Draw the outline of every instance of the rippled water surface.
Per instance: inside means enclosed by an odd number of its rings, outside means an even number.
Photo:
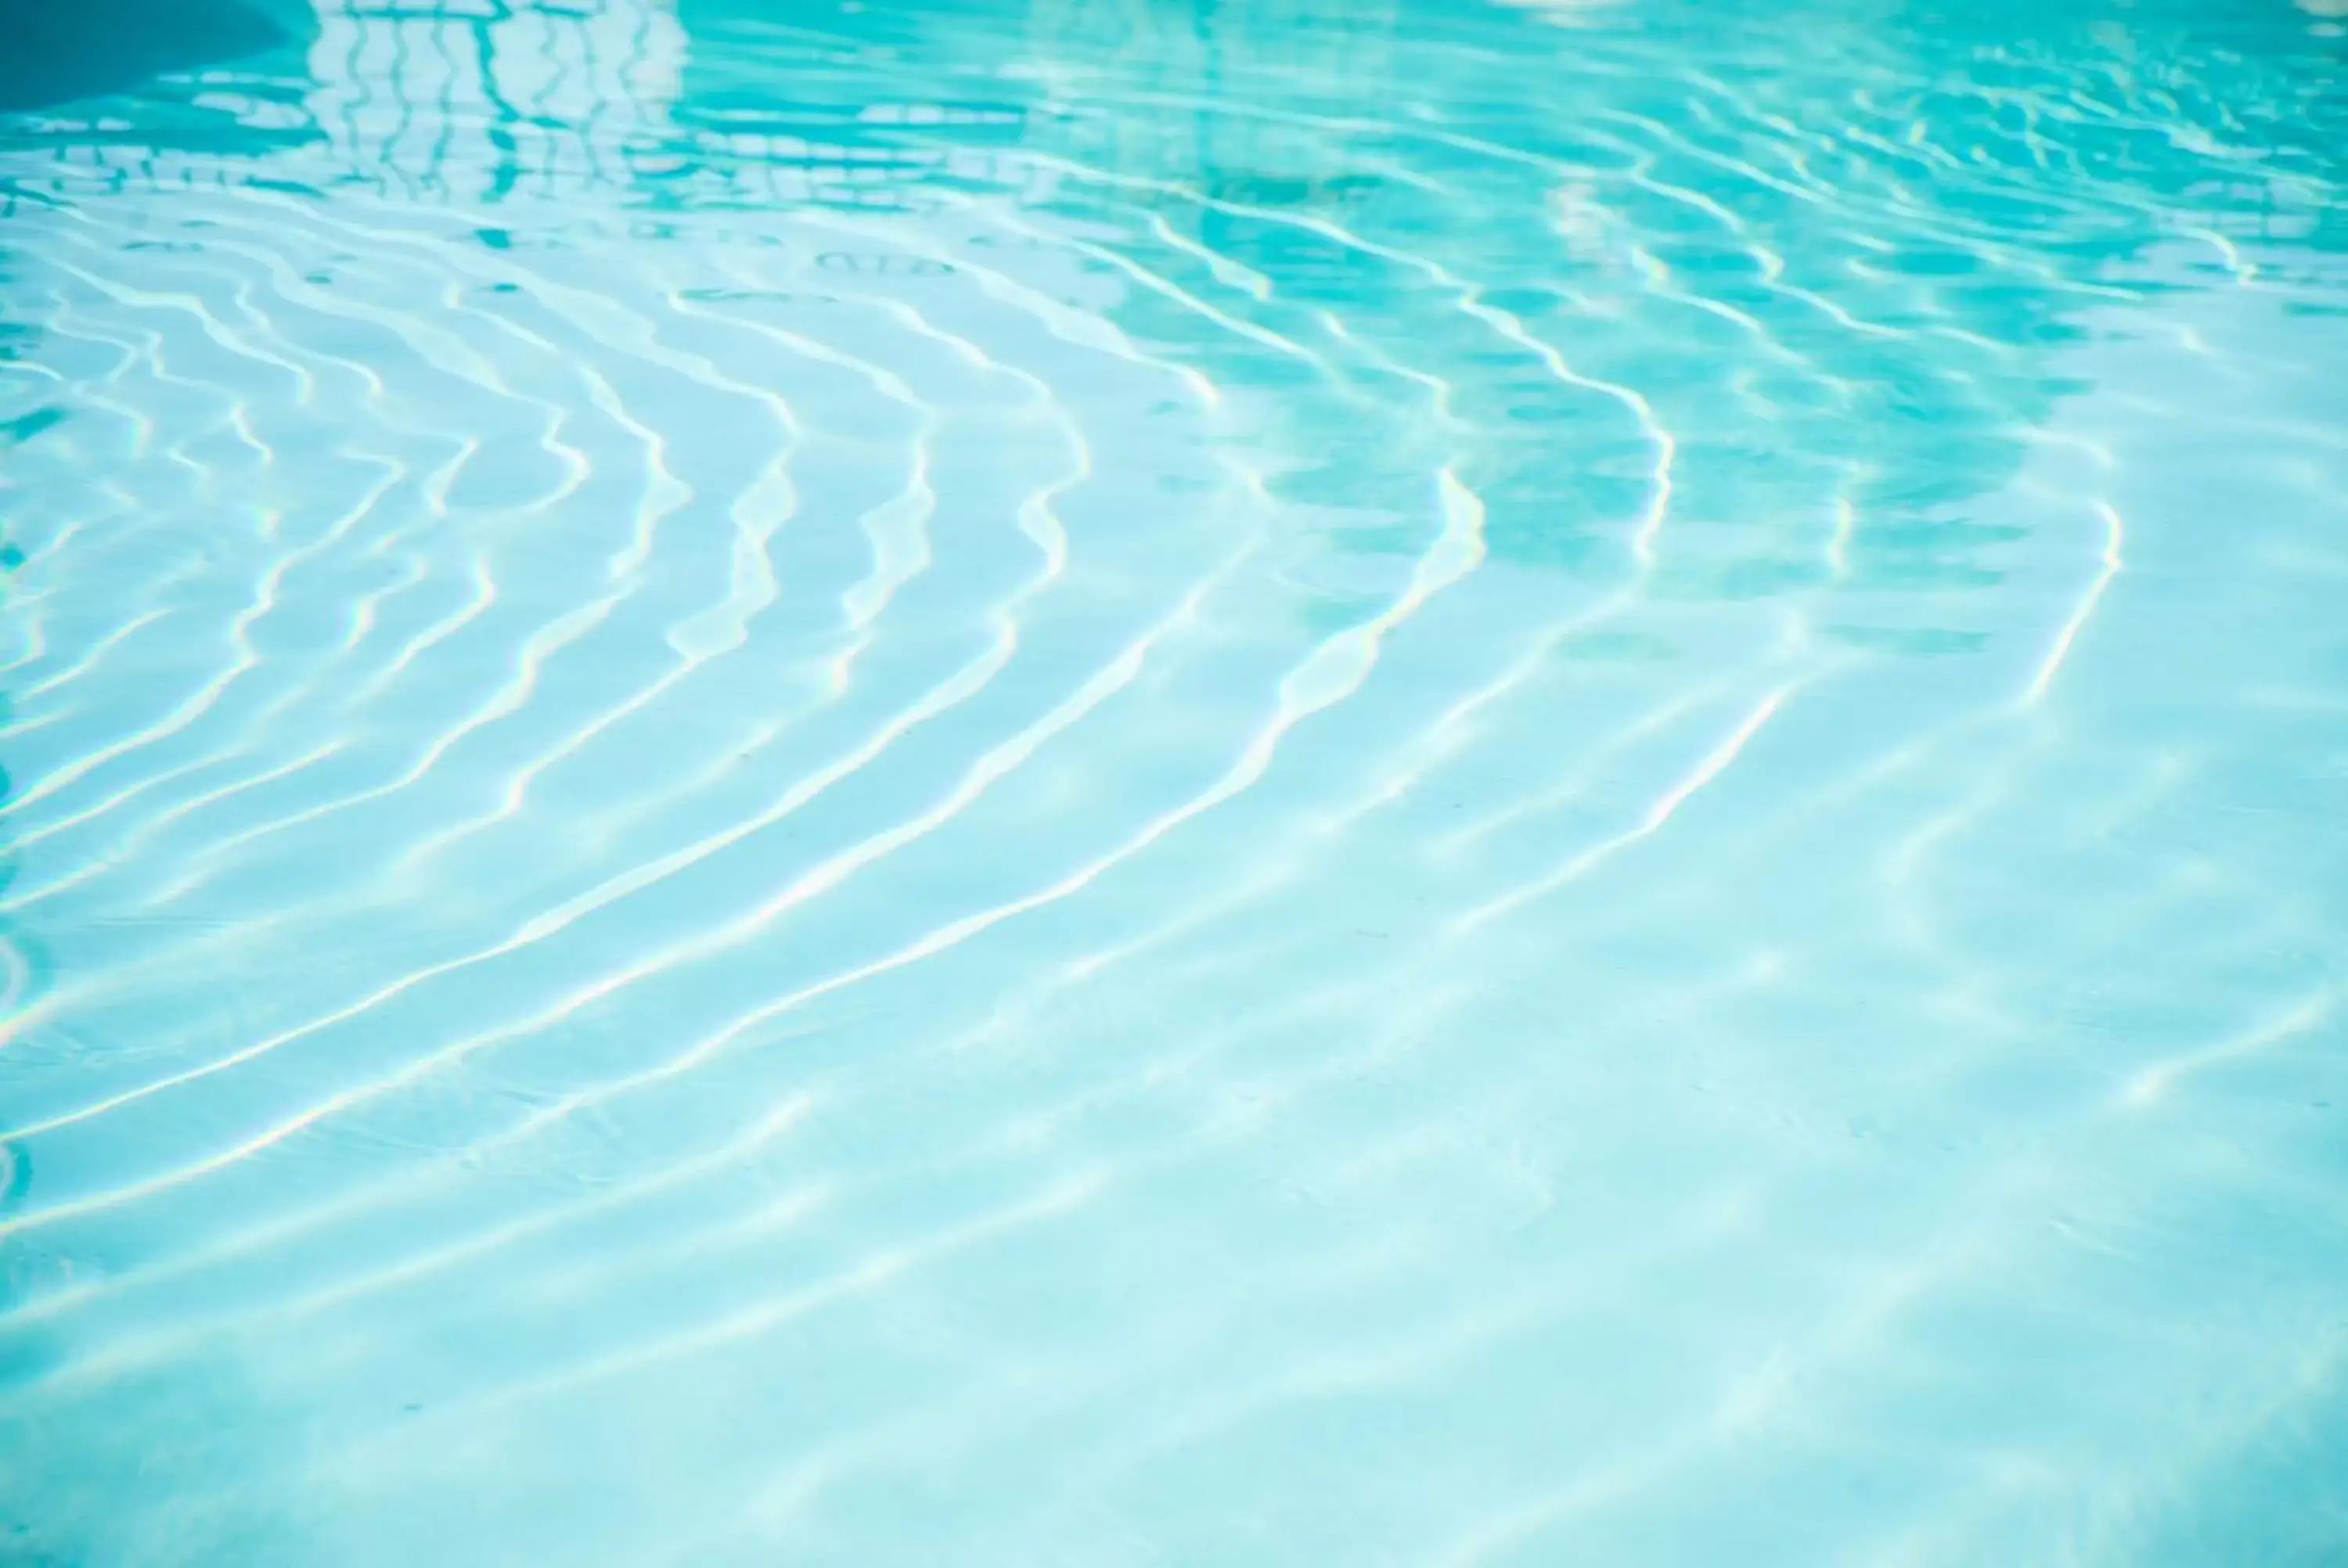
[[[2348,1562],[2348,26],[2339,0],[1811,0],[1766,6],[1675,0],[88,0],[0,9],[0,672],[7,886],[0,897],[0,1562],[51,1568],[935,1565],[2317,1568]]]

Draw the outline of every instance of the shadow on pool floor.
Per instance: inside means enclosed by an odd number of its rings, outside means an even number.
[[[134,92],[159,76],[225,65],[290,43],[297,36],[294,23],[246,0],[0,0],[0,112],[38,109],[75,101]]]

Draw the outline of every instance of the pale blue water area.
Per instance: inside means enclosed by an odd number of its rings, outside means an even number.
[[[7,885],[0,898],[0,1563],[43,1568],[2335,1568],[2348,1557],[2348,14],[2341,0],[0,0],[0,753]]]

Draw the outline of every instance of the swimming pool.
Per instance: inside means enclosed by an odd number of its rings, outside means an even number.
[[[0,1562],[47,1564],[2334,1564],[2348,1532],[2348,23],[2318,0],[1700,5],[1679,0],[91,0],[24,15],[0,74],[0,455],[7,1018],[0,1098]]]

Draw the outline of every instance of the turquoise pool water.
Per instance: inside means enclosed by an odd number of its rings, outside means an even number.
[[[447,0],[0,3],[0,495],[6,1031],[0,1072],[0,1562],[13,1565],[1723,1568],[2316,1568],[2348,1562],[2348,26],[2333,0],[1698,5],[1678,0]]]

